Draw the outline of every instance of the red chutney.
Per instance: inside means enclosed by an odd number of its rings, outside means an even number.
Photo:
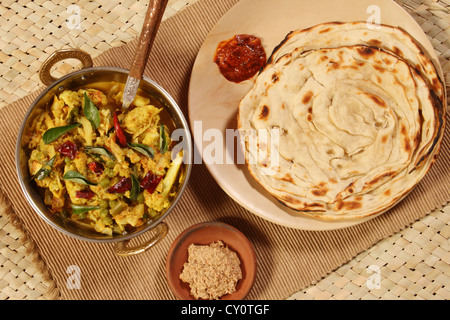
[[[243,34],[239,34],[230,39],[220,42],[215,53],[214,61],[218,66],[221,73],[226,79],[232,82],[238,83],[251,78],[266,64],[266,54],[259,38],[251,35]]]

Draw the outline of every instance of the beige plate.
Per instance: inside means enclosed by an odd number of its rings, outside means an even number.
[[[334,21],[350,22],[355,21],[367,21],[379,9],[381,23],[401,27],[407,31],[424,47],[435,64],[441,77],[442,73],[434,50],[426,35],[410,15],[392,0],[322,0],[318,1],[300,0],[243,0],[228,11],[218,22],[208,35],[199,52],[193,68],[189,91],[189,117],[195,144],[203,156],[203,161],[216,181],[228,195],[248,210],[265,219],[277,224],[298,229],[311,230],[330,230],[352,226],[373,218],[335,222],[323,221],[301,215],[280,204],[257,183],[250,175],[245,164],[241,164],[232,156],[239,148],[237,140],[226,139],[226,129],[236,129],[236,118],[239,102],[254,83],[248,80],[238,84],[227,81],[219,72],[218,68],[213,62],[214,53],[219,42],[240,33],[252,34],[261,38],[268,56],[290,31],[309,27],[322,23]],[[220,134],[229,143],[221,142],[224,146],[212,153],[214,139]],[[214,163],[209,155],[212,154],[216,156],[222,152],[225,158],[232,159],[230,165],[221,159]],[[377,7],[372,6],[375,2]]]

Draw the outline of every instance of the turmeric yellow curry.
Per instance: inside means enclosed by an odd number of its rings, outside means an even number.
[[[66,90],[54,96],[46,111],[33,120],[31,131],[32,135],[28,146],[31,151],[28,163],[30,173],[36,184],[44,190],[44,203],[56,214],[60,214],[62,218],[105,235],[122,234],[129,232],[149,221],[160,216],[164,209],[169,206],[182,162],[182,152],[173,156],[168,126],[162,123],[161,116],[162,107],[158,108],[150,99],[142,95],[138,95],[130,108],[126,110],[120,110],[122,92],[118,84],[110,86],[107,91],[90,88],[80,89],[76,91]]]

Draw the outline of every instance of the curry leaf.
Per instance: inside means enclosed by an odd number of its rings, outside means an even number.
[[[160,150],[161,154],[164,154],[168,149],[167,141],[163,124],[160,124]]]
[[[46,145],[56,140],[61,136],[77,127],[81,126],[81,124],[79,123],[75,123],[70,125],[55,127],[50,129],[46,131],[43,135],[43,140]]]
[[[104,156],[110,159],[115,160],[116,160],[115,156],[107,149],[103,147],[99,146],[85,146],[85,152],[90,155],[97,155]]]
[[[79,113],[79,107],[74,107],[69,114],[67,119],[67,123],[70,124],[77,122],[75,121]]]
[[[130,200],[135,201],[136,201],[137,198],[140,192],[140,184],[137,178],[133,175],[131,175],[131,179],[132,185],[130,191]]]
[[[127,143],[128,147],[132,148],[132,149],[145,155],[151,158],[154,158],[155,151],[150,146],[142,144],[134,143]]]
[[[87,185],[96,185],[98,184],[90,181],[81,174],[79,172],[73,171],[68,171],[64,174],[63,179],[69,181],[76,183]]]
[[[97,130],[100,124],[100,116],[99,112],[97,108],[89,97],[85,91],[84,96],[84,108],[83,110],[86,117],[90,122],[95,131],[96,130]]]
[[[101,208],[98,206],[83,205],[79,205],[71,204],[72,212],[75,214],[80,214],[93,210],[97,210]]]
[[[34,179],[40,181],[46,178],[50,173],[54,164],[55,159],[56,155],[55,155],[41,167],[41,169],[36,172],[32,177],[32,179]]]

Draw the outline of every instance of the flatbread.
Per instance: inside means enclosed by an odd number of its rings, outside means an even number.
[[[417,70],[425,80],[430,88],[442,102],[444,100],[445,88],[437,73],[435,66],[425,53],[418,42],[407,32],[401,28],[381,24],[368,29],[367,22],[362,22],[358,21],[349,23],[335,22],[320,24],[307,29],[294,31],[288,34],[285,38],[275,49],[269,59],[268,65],[282,56],[295,50],[307,51],[325,48],[332,48],[351,45],[364,45],[386,51],[394,55],[407,62],[409,65]]]
[[[428,62],[419,55],[408,55],[411,59],[416,58],[423,66],[420,71],[397,53],[389,52],[387,48],[397,47],[406,52],[405,48],[393,40],[381,48],[373,47],[374,41],[364,41],[370,45],[351,44],[351,35],[362,41],[355,33],[364,35],[364,31],[347,31],[353,24],[327,24],[322,26],[290,34],[274,52],[268,64],[258,76],[253,87],[239,104],[238,123],[244,152],[250,173],[270,194],[290,208],[311,216],[332,220],[361,218],[385,211],[403,198],[426,173],[437,155],[443,128],[443,109],[441,101],[444,97],[438,86],[432,86],[434,74]],[[319,38],[320,33],[342,38],[342,45],[338,46],[339,41]],[[374,35],[366,28],[370,39],[375,40]],[[349,33],[334,30],[339,26]],[[379,36],[380,41],[388,36]]]

